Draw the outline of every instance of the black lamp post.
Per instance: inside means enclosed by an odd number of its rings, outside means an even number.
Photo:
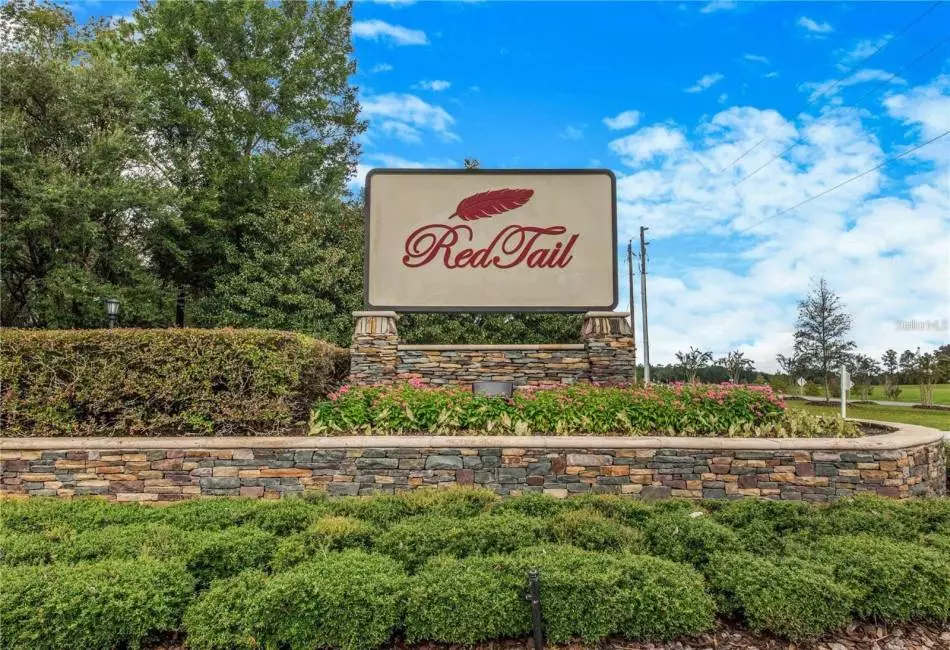
[[[116,299],[110,298],[105,301],[105,305],[108,319],[108,325],[109,329],[114,328],[119,310],[120,302]]]

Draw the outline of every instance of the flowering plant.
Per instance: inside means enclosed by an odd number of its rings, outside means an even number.
[[[344,386],[313,407],[310,430],[315,434],[352,433],[382,434],[425,433],[448,435],[463,433],[531,435],[542,434],[749,436],[760,437],[806,436],[845,436],[860,435],[856,427],[839,419],[789,414],[780,398],[768,386],[681,384],[622,387],[581,384],[568,386],[519,388],[510,399],[480,396],[463,387],[428,387],[416,378],[407,383],[367,387]]]

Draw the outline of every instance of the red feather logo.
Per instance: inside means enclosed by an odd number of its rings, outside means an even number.
[[[500,214],[520,207],[526,204],[534,194],[534,189],[509,189],[502,189],[485,191],[468,197],[459,202],[455,212],[448,218],[459,217],[465,221],[472,221]]]

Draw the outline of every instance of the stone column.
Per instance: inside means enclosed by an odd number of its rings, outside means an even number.
[[[590,366],[590,379],[592,383],[605,384],[632,384],[635,377],[635,344],[631,327],[628,320],[629,312],[587,312],[584,317],[582,335],[586,348]]]
[[[391,384],[396,376],[398,336],[396,325],[398,317],[394,311],[358,311],[353,313],[356,321],[350,349],[350,370],[349,383],[358,385]]]

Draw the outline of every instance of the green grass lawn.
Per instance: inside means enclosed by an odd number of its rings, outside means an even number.
[[[883,395],[883,387],[876,387],[871,399],[906,402],[920,402],[920,391],[918,385],[914,384],[900,385],[901,393],[897,398],[885,398]],[[950,405],[950,384],[938,384],[934,386],[933,396],[934,404]]]
[[[945,430],[950,430],[950,411],[943,412],[899,406],[861,405],[849,405],[847,409],[848,417],[853,418],[920,425]],[[789,408],[816,414],[836,414],[840,412],[840,406],[826,406],[810,405],[797,400],[789,400],[787,404]]]

